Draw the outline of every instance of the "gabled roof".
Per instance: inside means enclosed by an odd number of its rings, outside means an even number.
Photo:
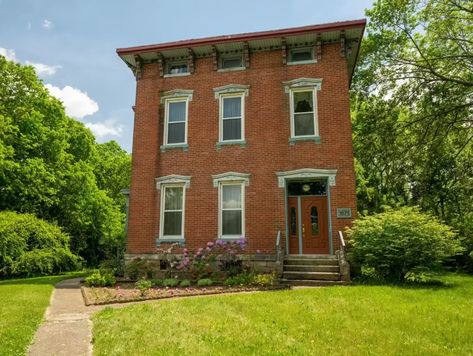
[[[276,49],[281,47],[283,40],[289,48],[303,44],[314,44],[318,37],[323,43],[339,42],[342,36],[345,40],[349,51],[348,62],[350,79],[354,69],[359,48],[366,23],[365,19],[346,21],[266,31],[217,36],[147,45],[116,49],[117,53],[128,66],[136,67],[138,58],[145,63],[154,61],[160,56],[167,58],[185,57],[190,48],[197,57],[210,56],[214,47],[219,51],[238,50],[243,48],[244,43],[248,45],[250,50]]]

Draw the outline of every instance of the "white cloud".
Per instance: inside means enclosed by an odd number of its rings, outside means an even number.
[[[63,102],[65,108],[66,114],[72,117],[77,118],[82,118],[89,115],[96,113],[99,109],[97,102],[90,98],[87,93],[75,88],[70,86],[66,86],[62,89],[54,86],[50,84],[46,84],[45,86],[51,94]]]
[[[13,61],[17,62],[18,61],[16,57],[15,51],[13,49],[9,49],[0,47],[0,55],[4,56],[7,60]]]
[[[102,138],[108,136],[122,137],[123,126],[116,123],[116,120],[110,119],[103,122],[93,123],[86,123],[85,126],[91,130],[97,138]]]
[[[38,75],[54,75],[58,69],[63,68],[59,65],[50,66],[42,63],[38,63],[27,61],[25,61],[26,64],[34,67]]]
[[[43,28],[47,29],[51,29],[54,25],[52,22],[46,19],[44,19],[42,25]]]

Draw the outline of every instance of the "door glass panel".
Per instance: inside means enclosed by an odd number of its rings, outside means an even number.
[[[290,221],[291,235],[295,235],[296,233],[296,225],[297,227],[296,218],[296,211],[295,207],[291,207],[290,216]]]
[[[319,232],[319,226],[318,221],[319,223],[318,211],[317,207],[313,206],[311,209],[311,230],[313,235],[317,235]]]

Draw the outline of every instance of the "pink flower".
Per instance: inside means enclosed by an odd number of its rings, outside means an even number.
[[[259,254],[261,253],[261,250],[257,249],[259,250],[256,250],[256,253]]]

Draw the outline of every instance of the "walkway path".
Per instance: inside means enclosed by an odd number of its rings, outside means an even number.
[[[29,355],[35,356],[52,355],[92,355],[92,323],[90,319],[90,315],[101,308],[97,307],[85,307],[80,289],[80,277],[59,282],[53,292],[50,304],[45,313],[45,319],[37,331],[32,344],[29,349]]]

